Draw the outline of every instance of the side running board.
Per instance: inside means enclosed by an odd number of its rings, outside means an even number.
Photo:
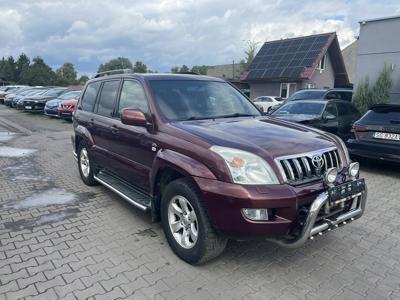
[[[94,177],[95,180],[104,186],[108,188],[123,198],[128,202],[140,209],[145,211],[151,208],[151,201],[152,197],[144,192],[140,190],[131,184],[122,179],[121,179],[109,172],[103,170],[98,172]]]

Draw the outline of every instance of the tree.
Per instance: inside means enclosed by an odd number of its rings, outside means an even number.
[[[204,75],[207,75],[208,67],[209,66],[203,65],[201,66],[193,66],[191,70],[191,72],[193,72]]]
[[[10,56],[6,59],[5,60],[4,56],[0,62],[0,77],[5,81],[11,82],[15,82],[16,80],[16,64],[14,58],[11,56]]]
[[[59,85],[72,85],[77,83],[77,72],[76,72],[73,64],[68,62],[64,63],[61,67],[56,70],[56,83]]]
[[[254,58],[259,45],[259,42],[249,40],[248,42],[247,40],[247,47],[245,51],[244,50],[245,56],[245,58],[240,61],[242,72],[248,70],[250,65]]]
[[[103,72],[112,70],[123,69],[133,69],[133,66],[131,61],[127,58],[121,57],[117,57],[119,58],[112,59],[109,61],[105,63],[100,65],[97,72]]]
[[[22,53],[21,53],[17,61],[16,62],[16,81],[19,82],[20,82],[21,78],[21,75],[23,71],[28,69],[30,64],[30,60],[28,56],[26,54]]]
[[[370,82],[368,76],[361,80],[359,84],[353,97],[353,102],[358,109],[361,113],[365,113],[372,105],[380,103],[385,103],[389,100],[390,94],[390,90],[392,86],[392,80],[391,75],[392,71],[390,67],[386,64],[385,64],[374,85],[370,86]]]
[[[178,73],[179,71],[179,67],[177,66],[175,66],[171,68],[171,73]]]
[[[78,82],[80,85],[84,85],[89,79],[90,78],[86,75],[82,75],[79,79]]]
[[[147,67],[144,63],[140,61],[136,61],[134,67],[133,66],[133,71],[136,73],[146,73],[147,71]]]
[[[189,70],[188,66],[184,65],[181,65],[183,66],[179,69],[179,73],[185,73],[189,72]]]
[[[34,86],[37,85],[50,85],[54,84],[56,76],[53,70],[44,62],[42,58],[38,57],[35,57],[32,62],[32,63],[27,69],[22,71],[21,78],[21,83],[22,83]]]

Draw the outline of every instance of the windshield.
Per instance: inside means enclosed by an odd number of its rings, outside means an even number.
[[[59,99],[67,100],[70,99],[78,97],[80,95],[81,91],[72,91],[67,93],[66,93],[60,96]]]
[[[289,101],[296,100],[318,99],[321,99],[325,93],[325,91],[317,90],[302,90],[304,91],[299,91],[291,95],[288,99]]]
[[[289,103],[281,107],[274,112],[273,115],[287,115],[294,114],[313,115],[320,115],[322,112],[324,108],[325,104],[323,103],[312,103],[306,102],[308,103]]]
[[[47,96],[57,96],[61,94],[64,90],[65,89],[52,89],[50,90],[49,90],[45,93],[42,95]]]
[[[158,108],[165,118],[171,121],[183,120],[210,119],[228,117],[251,116],[260,116],[260,112],[246,98],[227,83],[223,82],[192,80],[151,80],[150,84],[153,91]]]

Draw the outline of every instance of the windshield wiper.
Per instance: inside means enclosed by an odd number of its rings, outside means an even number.
[[[250,114],[239,113],[235,113],[233,114],[223,115],[211,117],[214,119],[221,118],[225,118],[242,117],[253,117],[256,115]]]

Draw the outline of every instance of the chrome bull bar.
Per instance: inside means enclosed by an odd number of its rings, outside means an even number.
[[[335,220],[328,219],[324,219],[321,224],[315,225],[316,220],[320,210],[321,210],[328,201],[328,193],[324,192],[318,195],[316,199],[313,202],[310,208],[304,225],[300,233],[297,237],[293,238],[281,238],[267,239],[283,247],[290,248],[297,248],[301,246],[309,239],[313,239],[314,236],[318,234],[322,234],[322,231],[331,230],[340,226],[338,225],[345,225],[349,222],[354,220],[360,218],[364,212],[367,198],[367,188],[365,188],[365,191],[361,192],[360,199],[358,202],[358,206],[355,208],[338,216]]]

